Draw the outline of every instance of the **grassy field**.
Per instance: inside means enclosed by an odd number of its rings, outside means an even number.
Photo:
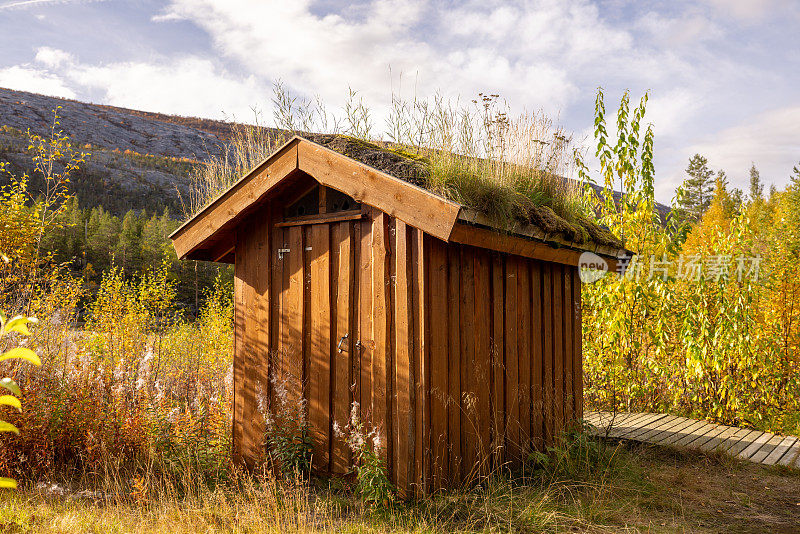
[[[214,488],[195,484],[189,494],[176,491],[172,485],[153,490],[139,481],[124,490],[102,493],[43,484],[4,495],[0,509],[0,531],[6,533],[50,532],[90,533],[101,532],[169,532],[173,534],[209,532],[486,532],[798,532],[800,528],[800,475],[796,472],[739,462],[726,457],[648,446],[623,445],[610,449],[610,461],[596,473],[571,479],[550,474],[514,479],[503,477],[470,490],[444,494],[415,504],[398,504],[385,511],[366,510],[344,482],[315,480],[311,485],[295,485],[265,477],[242,477],[238,484]]]

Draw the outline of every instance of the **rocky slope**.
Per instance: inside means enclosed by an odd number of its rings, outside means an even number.
[[[179,193],[185,193],[188,183],[188,172],[193,164],[220,153],[231,130],[231,124],[219,121],[173,116],[81,102],[0,88],[0,128],[0,156],[0,160],[11,162],[11,171],[17,174],[24,172],[32,174],[25,133],[29,128],[32,133],[48,136],[53,123],[54,110],[58,110],[60,129],[92,155],[72,182],[83,206],[99,205],[117,214],[130,210],[160,211],[168,207],[175,213],[179,210]],[[35,177],[31,184],[35,191],[37,185]]]
[[[0,125],[6,125],[24,131],[29,128],[34,132],[42,135],[47,133],[53,122],[53,110],[59,107],[60,125],[64,132],[78,142],[110,149],[179,158],[201,160],[211,155],[219,154],[224,138],[230,133],[230,124],[218,121],[173,116],[81,102],[0,88]]]

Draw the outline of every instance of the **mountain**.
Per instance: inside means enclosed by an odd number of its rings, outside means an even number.
[[[79,199],[84,206],[100,205],[113,213],[120,214],[130,209],[154,212],[169,208],[175,213],[180,209],[179,195],[187,192],[189,171],[196,163],[221,154],[226,140],[230,137],[232,124],[221,121],[175,116],[83,102],[0,88],[0,160],[11,162],[11,171],[17,174],[32,171],[25,132],[29,130],[38,135],[49,136],[54,121],[54,110],[58,111],[61,130],[91,155],[72,181]],[[35,191],[37,184],[33,177],[31,186]]]

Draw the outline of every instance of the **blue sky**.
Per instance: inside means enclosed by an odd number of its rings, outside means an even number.
[[[537,0],[526,2],[433,2],[422,0],[379,0],[350,3],[297,1],[198,0],[136,1],[0,0],[0,86],[116,105],[185,115],[250,120],[254,106],[269,113],[272,82],[281,78],[297,95],[318,95],[333,108],[343,102],[349,86],[358,89],[374,110],[378,124],[394,90],[406,96],[428,96],[438,91],[448,97],[470,99],[480,92],[500,92],[517,111],[542,109],[582,139],[589,135],[595,87],[604,86],[610,108],[627,87],[635,98],[651,90],[647,119],[654,124],[656,135],[657,198],[668,203],[690,156],[697,151],[707,156],[713,168],[725,170],[734,185],[746,188],[750,163],[755,163],[765,181],[783,187],[800,154],[800,3],[795,0],[684,0],[640,2],[617,0]]]

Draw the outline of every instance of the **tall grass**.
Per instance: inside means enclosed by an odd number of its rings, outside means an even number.
[[[414,100],[408,101],[393,96],[391,112],[387,121],[387,136],[392,142],[417,152],[430,164],[426,187],[439,194],[481,212],[498,223],[531,222],[531,211],[544,206],[571,223],[576,222],[582,213],[577,183],[562,178],[570,173],[573,151],[572,138],[542,111],[511,115],[507,105],[496,95],[480,94],[470,107],[436,97],[431,102]]]
[[[532,213],[543,208],[573,224],[585,224],[578,183],[562,178],[570,174],[574,148],[571,136],[542,111],[512,115],[507,104],[496,95],[481,95],[467,105],[437,97],[430,100],[405,100],[394,94],[382,133],[375,128],[374,113],[356,91],[351,90],[339,113],[331,112],[320,99],[305,100],[291,95],[283,84],[277,83],[274,88],[274,119],[277,130],[261,127],[257,115],[255,125],[235,125],[230,146],[223,156],[212,158],[191,174],[191,191],[183,205],[186,218],[195,213],[269,155],[287,136],[280,133],[325,133],[348,136],[367,142],[377,142],[376,150],[387,149],[415,160],[425,168],[425,188],[484,214],[496,223],[509,226],[516,222],[530,223],[534,218],[541,224],[543,220]]]
[[[189,174],[190,185],[187,196],[179,195],[184,218],[188,219],[223,193],[233,184],[271,155],[285,139],[278,131],[260,125],[260,116],[256,113],[254,124],[232,123],[232,135],[221,156],[214,156],[196,166]]]
[[[117,269],[107,273],[92,304],[84,328],[69,326],[74,309],[59,307],[52,315],[41,315],[42,327],[35,332],[28,345],[39,353],[44,366],[35,374],[20,366],[12,373],[24,392],[25,412],[9,417],[23,432],[21,436],[4,437],[0,453],[0,471],[12,473],[23,481],[42,479],[98,481],[108,476],[132,476],[144,468],[162,470],[165,476],[183,472],[187,465],[209,478],[224,477],[230,456],[232,329],[233,304],[229,285],[218,282],[196,320],[189,323],[177,313],[165,267],[142,276],[140,280],[125,280]]]

